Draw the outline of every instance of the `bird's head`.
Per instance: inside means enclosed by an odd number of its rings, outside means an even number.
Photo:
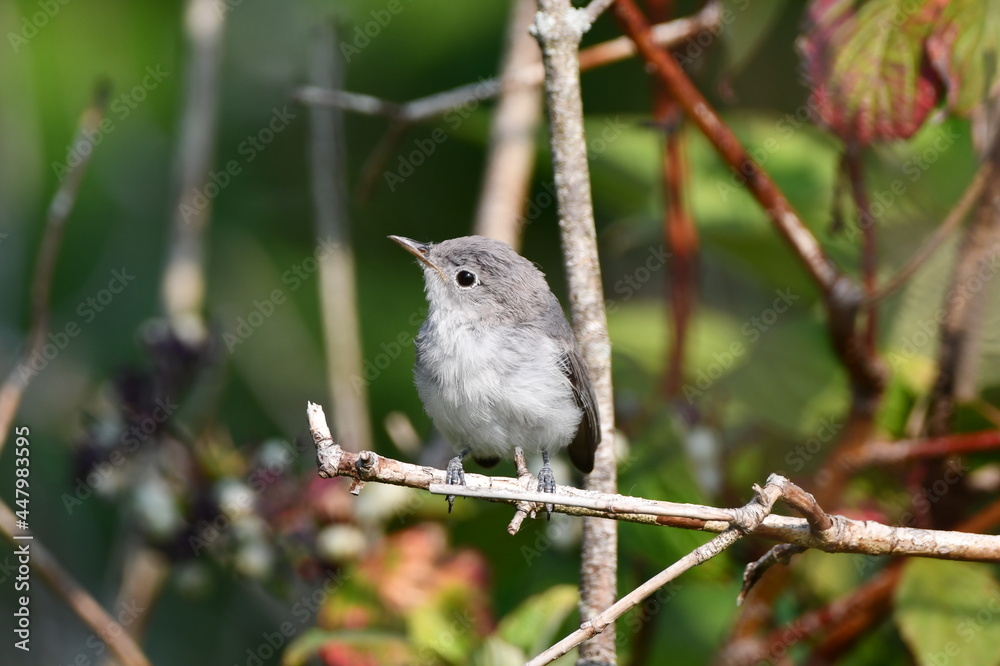
[[[491,321],[497,323],[514,323],[536,319],[550,306],[552,297],[543,273],[533,264],[503,242],[479,236],[471,236],[452,239],[435,244],[423,243],[399,236],[388,237],[417,258],[424,273],[426,294],[432,312],[436,309],[454,314],[466,321]]]

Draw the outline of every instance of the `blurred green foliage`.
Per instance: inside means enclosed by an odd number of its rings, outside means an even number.
[[[112,398],[106,381],[124,369],[149,363],[137,339],[146,322],[159,314],[159,285],[174,200],[178,127],[186,61],[181,2],[146,3],[18,0],[0,5],[0,33],[22,35],[44,4],[59,8],[23,43],[6,39],[0,57],[0,367],[12,367],[28,324],[29,283],[49,199],[56,189],[79,115],[100,79],[112,82],[111,129],[103,134],[68,224],[53,287],[52,329],[77,321],[83,332],[33,379],[16,422],[32,429],[32,528],[63,564],[107,608],[114,604],[133,507],[90,496],[72,503],[80,472],[73,444]],[[802,267],[706,140],[688,126],[682,130],[689,161],[687,192],[700,235],[699,299],[687,357],[689,402],[702,416],[701,455],[658,391],[670,342],[658,168],[663,137],[649,126],[650,85],[637,61],[626,61],[583,75],[589,135],[611,126],[622,130],[590,157],[613,353],[616,400],[625,445],[619,478],[622,493],[680,501],[738,505],[773,471],[784,471],[805,484],[827,450],[796,453],[796,448],[841,424],[849,399],[846,377],[830,350],[818,295]],[[235,159],[241,171],[213,198],[208,267],[208,316],[218,333],[229,332],[276,288],[290,297],[251,337],[223,354],[218,403],[182,405],[173,422],[208,422],[239,450],[275,437],[291,441],[303,433],[305,401],[327,402],[316,275],[288,279],[317,246],[309,184],[307,110],[290,101],[293,88],[305,82],[311,37],[316,23],[335,17],[341,43],[351,45],[345,88],[402,102],[496,74],[508,4],[410,0],[363,45],[358,32],[386,7],[384,0],[228,2],[214,172]],[[536,652],[576,624],[573,587],[578,577],[577,524],[529,522],[515,538],[505,534],[508,508],[464,500],[448,518],[439,499],[421,498],[414,510],[383,525],[390,534],[431,520],[447,525],[449,547],[479,553],[488,574],[475,588],[486,616],[453,647],[434,645],[449,612],[395,615],[370,596],[359,603],[374,620],[364,625],[329,617],[336,605],[317,606],[301,624],[293,609],[309,587],[281,567],[267,584],[244,578],[208,556],[175,568],[150,617],[143,644],[154,663],[240,663],[285,621],[295,625],[286,663],[303,663],[335,638],[400,656],[425,646],[446,663],[505,663]],[[422,437],[430,432],[411,381],[412,344],[425,307],[418,274],[386,234],[436,241],[468,233],[478,193],[492,104],[413,127],[385,165],[392,170],[438,127],[446,138],[403,183],[378,182],[368,202],[354,196],[363,167],[386,127],[380,118],[346,116],[349,207],[366,362],[405,340],[367,385],[377,451],[404,459],[381,427],[390,411],[404,412]],[[707,48],[691,71],[736,133],[768,170],[834,259],[850,273],[858,269],[858,246],[831,226],[839,145],[829,135],[795,118],[806,98],[793,55],[801,5],[787,2],[758,21],[736,15],[720,42]],[[950,120],[927,127],[911,141],[871,151],[868,163],[873,194],[902,178],[907,187],[878,222],[884,275],[891,274],[941,220],[977,168],[966,123]],[[622,663],[641,649],[646,663],[705,663],[728,634],[743,564],[762,553],[767,544],[750,541],[690,572],[619,624]],[[922,274],[913,291],[885,306],[880,346],[904,355],[894,369],[881,424],[887,435],[900,435],[911,403],[932,381],[933,343],[911,344],[916,322],[938,303],[948,264],[942,259]],[[708,538],[703,533],[621,524],[620,589],[632,588]],[[88,641],[89,633],[40,582],[33,587],[36,636],[45,637],[27,663],[70,663],[78,654],[96,664],[103,648]],[[549,205],[524,230],[523,253],[544,268],[557,295],[566,295],[554,206]],[[848,558],[812,553],[796,563],[803,583],[818,598],[831,599],[851,585],[829,587]],[[136,274],[135,280],[89,321],[80,309],[119,269]],[[905,663],[893,638],[860,646],[853,663]],[[539,202],[552,178],[543,129],[531,199]],[[902,590],[913,616],[897,620],[903,633],[921,631],[916,582]],[[958,137],[917,172],[911,163],[945,130]],[[265,147],[247,147],[277,112],[291,119]],[[584,40],[588,45],[618,34],[613,21],[604,17]],[[293,461],[303,479],[312,476],[312,450]],[[13,479],[10,454],[0,458],[0,479]],[[9,579],[1,582],[0,612],[9,610]],[[167,73],[160,83],[142,85],[151,68]],[[10,499],[12,485],[2,482],[0,496]]]

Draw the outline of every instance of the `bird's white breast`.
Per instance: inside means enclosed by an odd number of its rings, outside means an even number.
[[[446,331],[440,319],[432,315],[424,324],[417,341],[418,353],[415,374],[417,388],[426,410],[438,428],[456,449],[470,448],[475,457],[508,457],[515,445],[527,451],[553,451],[567,445],[575,435],[582,413],[576,404],[569,380],[560,367],[561,352],[557,342],[529,326],[482,327],[473,324],[449,325]]]

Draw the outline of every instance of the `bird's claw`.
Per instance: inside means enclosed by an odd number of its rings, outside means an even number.
[[[456,456],[449,461],[446,471],[446,484],[451,485],[465,485],[465,481],[464,470],[461,456]],[[445,496],[449,506],[448,512],[451,513],[455,499],[454,495]]]
[[[556,491],[556,485],[554,475],[551,467],[547,461],[543,465],[538,474],[538,491],[543,493],[554,494]],[[548,519],[551,520],[551,514],[554,509],[554,504],[546,503],[545,508],[548,515]]]

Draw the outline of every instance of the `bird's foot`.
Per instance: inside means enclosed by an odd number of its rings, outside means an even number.
[[[463,464],[463,460],[466,454],[463,453],[451,459],[448,464],[446,471],[446,484],[451,485],[465,485],[465,478]],[[455,495],[449,495],[445,497],[449,507],[448,512],[451,513],[455,499]]]
[[[556,492],[556,485],[554,476],[547,453],[543,453],[543,465],[538,474],[538,492],[553,494]],[[554,504],[545,504],[545,509],[548,515],[548,519],[551,520],[551,513],[554,509]]]

